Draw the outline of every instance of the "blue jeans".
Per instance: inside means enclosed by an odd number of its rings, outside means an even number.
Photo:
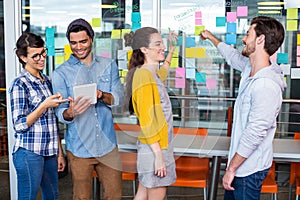
[[[58,199],[58,171],[56,156],[41,156],[34,153],[23,148],[19,148],[13,155],[13,161],[16,171],[17,176],[18,192],[18,200],[35,200],[40,186],[42,190],[42,200],[54,200]]]
[[[226,190],[225,189],[224,200],[259,200],[263,181],[267,175],[269,169],[265,169],[265,170],[254,173],[245,177],[235,177],[231,185],[235,190],[233,191]]]

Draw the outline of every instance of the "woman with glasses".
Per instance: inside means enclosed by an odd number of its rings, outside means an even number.
[[[13,82],[9,90],[13,125],[15,132],[15,143],[13,151],[13,162],[17,173],[18,191],[18,199],[28,199],[32,200],[36,198],[39,188],[42,188],[42,195],[43,199],[51,200],[58,199],[58,171],[63,171],[65,167],[65,162],[62,149],[58,135],[58,128],[56,119],[53,108],[59,106],[57,105],[68,100],[62,99],[61,94],[52,94],[52,87],[49,78],[41,72],[45,66],[45,61],[47,53],[44,46],[44,42],[40,36],[30,33],[23,33],[16,42],[16,54],[23,68],[22,72]]]

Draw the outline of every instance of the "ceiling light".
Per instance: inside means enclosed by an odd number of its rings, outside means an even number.
[[[258,13],[261,14],[280,14],[281,12],[282,11],[275,10],[271,10],[267,11],[259,10]]]
[[[27,10],[33,10],[44,9],[44,7],[34,6],[22,6],[22,9]]]
[[[259,6],[258,9],[261,10],[282,10],[283,8],[284,7],[276,6]]]
[[[117,6],[115,5],[106,4],[102,4],[101,7],[102,8],[106,9],[113,8],[117,8]]]
[[[258,2],[257,5],[264,6],[281,5],[284,5],[284,2]]]
[[[64,14],[68,12],[66,11],[46,11],[46,13],[51,14]]]

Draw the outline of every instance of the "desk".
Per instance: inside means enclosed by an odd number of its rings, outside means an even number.
[[[230,137],[224,136],[205,136],[183,135],[177,134],[179,135],[175,135],[172,143],[174,148],[174,154],[177,155],[191,156],[202,157],[208,157],[212,158],[212,171],[208,197],[209,200],[213,200],[216,199],[218,180],[219,179],[220,167],[222,157],[227,157],[230,144]],[[273,142],[274,160],[278,161],[295,162],[300,162],[300,140],[286,139],[274,139]],[[121,132],[117,132],[117,136],[118,146],[120,151],[136,151],[136,133],[130,132]]]

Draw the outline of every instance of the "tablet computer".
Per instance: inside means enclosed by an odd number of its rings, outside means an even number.
[[[74,99],[75,100],[80,96],[84,97],[85,98],[90,98],[92,102],[91,103],[91,104],[95,104],[97,101],[97,93],[96,91],[97,87],[96,83],[94,83],[90,84],[78,85],[73,87]]]

